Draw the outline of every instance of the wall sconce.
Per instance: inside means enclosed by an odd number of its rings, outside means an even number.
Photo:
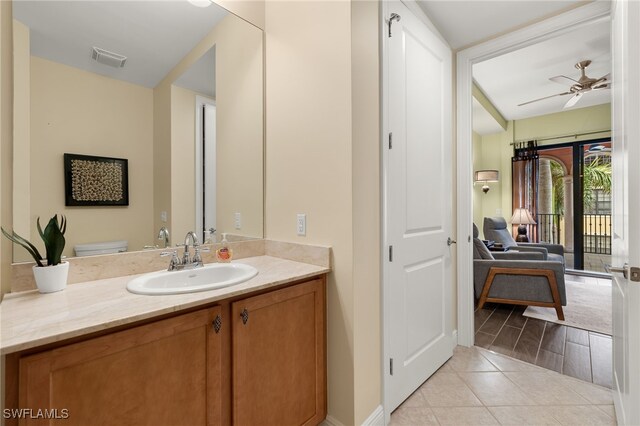
[[[486,194],[490,189],[487,183],[490,182],[499,182],[499,170],[479,170],[474,173],[474,183],[479,182],[483,182],[482,191]]]
[[[517,208],[514,212],[511,221],[512,225],[518,225],[518,234],[516,238],[516,242],[529,242],[527,235],[527,225],[537,224],[536,223],[531,214],[527,209],[521,208]]]

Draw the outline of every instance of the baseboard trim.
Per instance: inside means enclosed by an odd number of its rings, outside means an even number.
[[[362,426],[385,426],[383,406],[379,404],[374,410],[362,424]],[[321,424],[321,426],[345,426],[339,421],[328,414],[325,420]]]
[[[333,417],[329,415],[327,415],[327,416],[323,422],[322,421],[321,426],[344,426],[342,423]]]
[[[457,329],[453,331],[452,334],[451,338],[452,348],[455,349],[458,344],[458,331]]]
[[[385,426],[384,413],[382,405],[379,405],[362,424],[362,426]]]

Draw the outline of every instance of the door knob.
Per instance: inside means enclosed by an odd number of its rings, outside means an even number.
[[[456,241],[451,239],[451,237],[448,237],[447,241],[447,245],[450,246],[457,243]]]

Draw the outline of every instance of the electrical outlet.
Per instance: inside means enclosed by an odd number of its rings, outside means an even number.
[[[234,217],[235,229],[241,229],[241,224],[242,220],[241,219],[241,213],[238,212],[234,214]]]
[[[297,231],[297,235],[301,236],[305,236],[306,234],[306,214],[297,214],[297,225],[296,223]]]
[[[160,214],[160,219],[161,221],[166,223],[167,221],[167,213],[166,211],[162,211]]]
[[[501,208],[497,208],[496,211],[496,215],[498,216],[502,216],[502,210]]]

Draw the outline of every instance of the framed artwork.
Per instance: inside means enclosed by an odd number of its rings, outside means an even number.
[[[65,206],[129,206],[128,181],[128,159],[123,159],[64,153],[65,190]]]

